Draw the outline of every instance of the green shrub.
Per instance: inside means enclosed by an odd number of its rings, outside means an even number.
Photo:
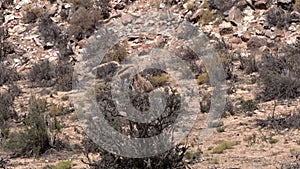
[[[58,116],[62,114],[64,110],[64,107],[61,105],[53,105],[49,107],[49,114],[52,116]]]
[[[222,141],[219,145],[212,150],[212,153],[215,154],[221,154],[225,151],[223,150],[230,149],[234,146],[240,144],[236,141],[232,141],[228,142],[226,141]]]
[[[196,5],[192,2],[188,2],[184,4],[183,7],[188,10],[193,10],[195,6]]]
[[[244,137],[244,141],[245,141],[249,144],[251,145],[257,142],[257,137],[256,133],[253,133],[253,134],[245,138]]]
[[[270,144],[274,144],[278,142],[279,140],[278,139],[270,138],[269,141]]]
[[[249,111],[253,111],[257,109],[258,108],[257,105],[257,101],[251,99],[249,100],[242,100],[241,103],[241,108],[244,112]]]
[[[219,126],[221,127],[217,127],[216,129],[218,133],[226,132],[225,131],[225,127],[223,126]]]
[[[161,86],[165,85],[169,82],[170,78],[170,76],[168,74],[164,73],[160,74],[162,75],[155,76],[151,76],[149,79],[149,80],[153,85],[153,86],[157,87],[155,86]]]
[[[203,154],[202,150],[198,148],[195,152],[187,151],[186,152],[184,157],[189,160],[193,160],[198,159],[201,155],[202,154]]]
[[[58,120],[57,122],[56,118],[52,124],[47,121],[45,113],[47,111],[46,106],[47,104],[45,100],[39,99],[32,97],[29,102],[28,114],[23,121],[25,125],[23,130],[18,131],[10,134],[8,140],[6,147],[20,155],[29,156],[38,156],[43,153],[47,150],[52,147],[51,144],[51,136],[52,132],[59,130]]]

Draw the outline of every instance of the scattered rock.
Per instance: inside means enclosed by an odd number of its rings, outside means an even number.
[[[20,34],[26,31],[26,27],[21,25],[17,25],[13,28],[13,32],[17,32],[15,33]]]
[[[190,18],[191,21],[196,22],[198,21],[200,17],[203,13],[204,12],[203,8],[201,8],[197,10]]]
[[[46,12],[51,16],[55,15],[58,9],[58,7],[56,6],[51,6],[49,10]]]
[[[260,48],[258,47],[265,46],[266,44],[266,43],[265,39],[259,38],[256,36],[252,37],[251,37],[247,43],[247,45],[248,49],[252,50],[253,48],[254,50]]]
[[[238,44],[240,44],[242,42],[241,38],[235,37],[229,39],[229,43]]]
[[[267,1],[265,0],[258,0],[260,1],[256,1],[254,4],[254,7],[257,9],[267,9]]]
[[[277,36],[276,32],[275,32],[271,30],[266,30],[265,32],[265,36],[273,40],[273,38],[274,40]]]
[[[240,9],[234,6],[234,7],[231,8],[228,14],[229,21],[233,23],[233,25],[237,26],[241,24],[243,18],[242,13]]]
[[[220,26],[219,24],[219,31],[220,35],[229,34],[233,33],[233,28],[231,24],[227,22],[223,22]]]
[[[289,31],[294,32],[297,30],[295,26],[293,25],[291,25],[288,29]]]
[[[294,11],[292,12],[291,13],[291,21],[294,22],[300,22],[300,13],[298,11]]]
[[[125,14],[121,16],[121,20],[123,25],[125,26],[131,23],[132,23],[132,16],[129,14]]]
[[[250,37],[251,36],[247,33],[243,33],[245,34],[242,34],[241,39],[244,43],[245,42],[249,41]]]
[[[7,22],[11,21],[15,19],[15,16],[12,14],[8,15],[5,15],[4,18],[4,23],[9,23]]]

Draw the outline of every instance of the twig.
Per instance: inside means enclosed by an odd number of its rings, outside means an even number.
[[[103,24],[108,23],[111,19],[121,17],[121,13],[114,15],[110,17],[109,18],[104,20],[100,20],[99,23]]]

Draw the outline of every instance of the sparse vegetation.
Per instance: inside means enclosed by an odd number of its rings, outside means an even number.
[[[200,17],[198,21],[198,23],[203,24],[201,25],[206,25],[215,20],[216,18],[217,16],[218,18],[217,14],[215,14],[211,11],[212,10],[206,9]]]
[[[49,108],[49,112],[51,116],[58,116],[62,114],[64,110],[64,107],[61,105],[53,105]]]
[[[218,146],[214,148],[213,147],[212,153],[215,154],[221,154],[225,151],[224,150],[228,149],[232,149],[233,147],[234,146],[239,144],[239,142],[235,141],[227,141],[229,142],[225,141],[221,141],[223,142],[220,142]]]
[[[258,66],[254,56],[250,56],[250,57],[243,58],[240,56],[239,55],[240,65],[240,69],[245,71],[246,74],[250,74],[254,72],[257,72],[258,70]]]
[[[205,84],[209,82],[209,78],[207,73],[205,72],[206,73],[199,74],[197,77],[197,83],[200,85]]]
[[[278,139],[270,138],[269,141],[270,144],[274,144],[278,142],[279,140]]]
[[[45,169],[71,169],[72,167],[72,161],[70,160],[64,160],[62,161],[61,161],[55,165],[53,166],[49,166],[42,168]]]
[[[94,31],[97,25],[99,25],[99,20],[104,19],[109,17],[109,11],[107,6],[109,2],[108,0],[99,1],[87,0],[68,0],[68,2],[72,4],[72,9],[73,13],[68,22],[70,23],[69,27],[68,32],[70,36],[74,36],[77,40],[80,40],[86,37],[89,37]]]
[[[151,137],[160,133],[166,130],[175,120],[178,113],[180,102],[180,98],[176,90],[170,87],[165,86],[167,91],[166,90],[167,99],[165,111],[154,121],[150,123],[138,123],[134,122],[124,119],[124,117],[114,115],[117,113],[114,105],[111,99],[111,89],[110,85],[98,85],[96,92],[96,99],[100,102],[99,107],[103,113],[108,123],[112,126],[119,132],[125,135],[133,137],[142,138]],[[122,157],[108,152],[90,141],[85,141],[87,142],[83,143],[85,152],[87,159],[89,159],[88,153],[99,152],[102,158],[98,161],[92,162],[88,162],[91,166],[91,167],[95,166],[95,168],[123,168],[127,169],[136,168],[179,168],[184,166],[183,159],[187,149],[186,145],[178,145],[165,153],[159,154],[149,158],[130,158]],[[137,93],[132,100],[132,104],[136,107],[137,110],[143,111],[147,110],[149,106],[147,99],[149,97],[147,93]],[[102,101],[108,104],[101,104]],[[145,161],[149,161],[149,164],[145,163]],[[157,72],[155,71],[149,71],[150,72]]]
[[[241,108],[244,112],[249,111],[253,111],[257,109],[258,108],[257,105],[258,104],[257,101],[256,101],[252,99],[248,100],[242,100],[241,103]]]
[[[124,42],[125,43],[119,43],[114,46],[113,47],[112,49],[108,51],[108,54],[107,52],[103,59],[103,63],[105,63],[111,61],[115,61],[119,63],[121,63],[127,56],[127,52],[126,45],[128,45]]]
[[[3,138],[5,141],[8,137],[10,132],[9,124],[9,121],[14,118],[18,118],[15,116],[17,116],[13,107],[13,104],[14,100],[18,93],[7,91],[5,92],[0,92],[0,127],[1,133],[0,131],[1,137],[0,138]]]
[[[216,158],[211,158],[209,161],[210,164],[219,164],[219,160]]]
[[[257,137],[256,133],[254,133],[250,135],[245,138],[244,137],[244,141],[245,141],[250,145],[252,145],[257,142]]]
[[[265,127],[274,128],[274,124],[276,126],[275,130],[283,130],[287,128],[292,129],[290,128],[300,129],[300,110],[296,110],[296,112],[294,113],[290,113],[286,115],[283,115],[279,117],[272,117],[274,118],[269,117],[266,119],[257,119],[257,124],[262,127]]]
[[[186,152],[184,156],[185,158],[189,160],[193,160],[198,159],[201,155],[202,154],[204,153],[201,151],[202,150],[198,148],[197,150],[193,152],[189,151],[186,151]]]
[[[300,0],[234,0],[230,1],[214,0],[80,0],[0,0],[0,168],[22,168],[67,169],[84,167],[94,169],[157,169],[210,168],[226,167],[237,168],[248,168],[254,165],[243,162],[256,162],[257,168],[272,167],[283,169],[300,169],[300,139],[298,135],[300,128],[300,112],[298,102],[300,98],[300,73],[299,22]],[[80,83],[81,78],[77,79],[71,76],[85,76],[80,70],[74,75],[74,68],[81,63],[93,69],[90,73],[96,76],[94,87],[86,91],[84,95],[95,99],[91,106],[96,105],[109,126],[119,133],[130,138],[149,138],[167,132],[175,132],[172,138],[163,141],[169,142],[182,129],[174,125],[185,105],[195,108],[201,105],[194,127],[183,141],[165,152],[146,158],[129,158],[110,153],[88,138],[85,126],[89,126],[100,118],[84,111],[89,103],[84,97],[73,106],[73,93],[76,97],[79,90],[71,91],[74,83]],[[113,77],[127,78],[129,74],[137,65],[131,63],[131,56],[147,59],[151,65],[164,60],[146,56],[153,54],[152,49],[169,50],[185,62],[189,69],[181,78],[190,77],[187,73],[192,72],[193,82],[197,82],[200,98],[192,101],[183,94],[177,79],[173,79],[168,69],[148,68],[124,83],[129,84],[125,91],[129,99],[127,103],[134,107],[140,113],[145,115],[150,108],[150,95],[163,94],[166,100],[161,102],[167,105],[162,109],[157,105],[153,109],[162,111],[157,118],[148,123],[138,123],[126,117],[132,112],[127,109],[118,110],[116,105],[122,101],[115,98]],[[219,102],[215,83],[219,77],[226,80],[222,85],[227,92],[225,109],[219,110],[218,104],[223,107],[223,102]],[[265,146],[263,154],[269,157],[267,162],[257,159],[257,149]],[[216,79],[210,78],[211,69],[224,69],[225,74],[216,74]],[[111,147],[125,148],[123,143],[113,141]],[[110,36],[111,32],[117,32],[126,27],[130,28],[116,36]],[[147,32],[145,25],[152,25],[163,29],[152,29]],[[219,55],[205,63],[211,52]],[[162,149],[161,144],[154,144],[154,152]],[[90,120],[81,126],[83,122],[81,113]],[[98,41],[102,35],[106,36],[100,47]],[[180,62],[172,66],[181,70]],[[192,50],[199,41],[197,53]],[[193,40],[197,40],[193,47],[189,46]],[[184,125],[193,125],[187,121],[183,121]],[[109,66],[99,65],[99,60]],[[241,143],[235,139],[242,140],[243,145],[235,146]],[[215,63],[222,63],[222,67],[218,67]],[[98,53],[104,48],[106,53]],[[110,25],[123,25],[117,28]],[[205,137],[196,137],[202,133]],[[119,38],[123,41],[118,42],[115,38]],[[208,139],[209,134],[215,134]]]
[[[97,21],[103,18],[102,17],[101,12],[94,9],[88,9],[82,6],[80,6],[75,12],[70,19],[69,24],[70,24],[69,29],[69,31],[70,35],[74,36],[77,40],[80,40],[91,35],[94,31],[96,27],[96,26],[99,22]]]
[[[154,85],[152,86],[158,87],[156,86],[161,86],[165,85],[169,82],[170,78],[170,76],[168,74],[164,73],[160,74],[162,75],[155,76],[151,76],[149,79],[149,81]]]
[[[300,12],[300,0],[295,0],[293,7],[294,10]]]
[[[223,126],[219,126],[221,127],[217,127],[216,130],[218,133],[226,132],[225,131],[225,127]]]
[[[195,6],[196,5],[192,2],[188,2],[184,4],[183,7],[188,10],[193,10]]]

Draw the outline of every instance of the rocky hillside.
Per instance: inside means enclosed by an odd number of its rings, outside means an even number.
[[[300,0],[163,0],[0,0],[0,125],[0,168],[42,168],[46,169],[93,168],[133,169],[137,168],[156,169],[164,168],[243,169],[257,168],[300,169]],[[98,127],[104,127],[101,118],[105,119],[110,126],[128,138],[149,138],[171,130],[174,123],[187,127],[188,135],[172,148],[150,157],[130,158],[145,147],[135,144],[131,145],[109,138],[104,134],[113,134],[107,131],[100,134],[100,140],[110,141],[118,147],[117,154],[111,153],[97,142]],[[195,111],[186,111],[182,123],[176,123],[184,106],[193,107]],[[93,101],[97,102],[101,115],[93,113]],[[172,131],[172,137],[181,137],[182,131]],[[146,115],[151,111],[163,113],[154,117]],[[119,105],[117,99],[128,99],[127,104]],[[120,156],[124,150],[132,151],[126,157]],[[153,151],[163,151],[158,145]],[[125,83],[125,92],[120,89]],[[135,109],[127,108],[132,104]],[[204,131],[211,131],[203,136]]]

